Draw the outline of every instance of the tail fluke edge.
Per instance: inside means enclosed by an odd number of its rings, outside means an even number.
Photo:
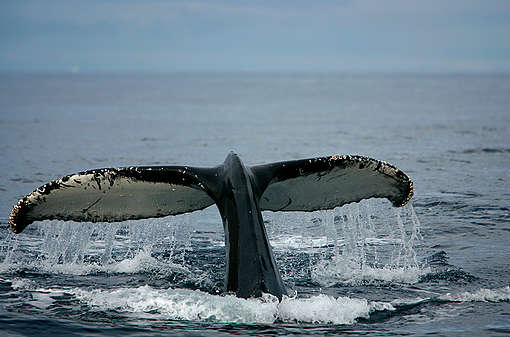
[[[345,155],[296,160],[252,167],[251,169],[255,177],[265,182],[267,186],[262,194],[260,204],[262,210],[281,211],[310,211],[331,209],[336,207],[370,198],[387,198],[396,207],[404,206],[413,196],[413,182],[405,173],[391,164],[364,156],[355,156]]]
[[[13,232],[19,233],[32,222],[42,220],[71,220],[81,222],[115,222],[133,219],[140,219],[182,214],[206,208],[215,203],[204,189],[198,173],[208,169],[198,169],[186,167],[175,166],[170,167],[147,167],[109,168],[86,171],[80,173],[69,175],[41,186],[23,198],[13,207],[9,220],[9,226]]]
[[[65,220],[93,222],[112,222],[177,215],[207,208],[216,202],[215,178],[218,168],[198,168],[182,166],[165,166],[161,167],[142,167],[110,168],[91,170],[69,175],[41,186],[23,198],[13,207],[9,220],[9,226],[14,233],[21,233],[31,222],[45,220]],[[250,167],[255,189],[259,197],[261,210],[282,211],[311,211],[336,208],[345,204],[375,197],[389,199],[396,208],[405,205],[413,196],[413,182],[406,174],[394,166],[385,162],[362,156],[332,156],[281,162]]]

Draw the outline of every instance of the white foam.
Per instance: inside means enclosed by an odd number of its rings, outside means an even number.
[[[30,261],[26,260],[21,263],[4,264],[0,272],[11,272],[20,269],[34,269],[46,273],[73,275],[87,275],[100,272],[109,273],[132,273],[147,272],[155,274],[167,274],[173,271],[178,271],[182,273],[189,273],[189,271],[183,266],[166,261],[163,262],[151,256],[151,249],[140,249],[132,258],[128,258],[118,262],[112,260],[108,264],[90,263],[83,262],[79,263],[73,262],[57,263],[52,260],[36,260]]]
[[[160,261],[153,257],[152,257],[150,249],[144,249],[137,252],[133,258],[124,259],[118,263],[111,264],[105,267],[110,271],[120,273],[134,273],[148,271],[146,272],[151,272],[171,267],[177,267],[182,268],[181,266],[173,265],[170,266],[166,263]]]
[[[473,292],[464,292],[456,294],[452,294],[448,293],[439,297],[439,299],[447,301],[458,302],[495,302],[510,301],[510,286],[506,286],[501,288],[491,289],[482,288]]]
[[[374,267],[366,265],[361,265],[357,262],[350,259],[346,259],[341,256],[337,256],[329,260],[323,260],[314,265],[311,271],[311,276],[313,281],[318,283],[324,287],[331,286],[340,283],[353,284],[388,283],[396,282],[400,283],[411,284],[417,283],[421,276],[430,272],[430,268],[420,268],[416,266],[406,266],[404,267],[387,265],[382,267]]]
[[[14,279],[12,280],[6,280],[11,282],[11,287],[16,290],[22,290],[35,289],[37,288],[37,284],[35,281],[27,279]]]
[[[29,280],[15,279],[9,280],[16,291],[29,291],[31,295],[30,303],[36,307],[44,309],[53,304],[55,295],[70,294],[88,306],[101,310],[116,310],[123,313],[153,319],[166,319],[253,324],[271,324],[277,322],[323,324],[353,324],[361,318],[369,318],[374,311],[393,311],[401,305],[412,305],[430,301],[461,302],[501,302],[510,301],[510,286],[492,289],[483,288],[470,292],[463,292],[455,294],[448,293],[443,295],[421,298],[396,299],[390,302],[371,301],[361,298],[337,297],[321,294],[305,298],[284,296],[281,302],[274,296],[266,294],[260,298],[244,299],[229,295],[213,295],[196,290],[178,289],[157,289],[146,285],[135,288],[101,289],[65,288],[38,288],[36,282]]]
[[[33,267],[42,272],[57,274],[74,275],[87,275],[105,271],[105,267],[95,263],[89,264],[81,264],[67,263],[57,264],[41,262],[37,262],[29,267]]]
[[[395,299],[390,303],[395,307],[403,305],[414,305],[419,303],[432,301],[451,302],[457,303],[472,302],[489,302],[491,303],[506,302],[510,301],[510,285],[505,287],[492,289],[483,288],[473,291],[454,293],[447,293],[442,295],[438,295],[430,297],[422,298]]]
[[[47,291],[35,291],[31,293],[31,298],[28,302],[32,305],[40,309],[44,310],[53,305],[55,301],[55,300],[51,297],[55,295],[55,292]]]
[[[280,250],[284,251],[290,249],[303,250],[312,249],[328,245],[328,238],[324,236],[312,237],[314,236],[309,237],[301,235],[279,235],[281,236],[275,237],[271,240],[271,244],[273,249]]]
[[[29,279],[24,279],[16,278],[11,280],[5,278],[5,281],[10,282],[12,289],[18,292],[30,292],[30,297],[23,297],[25,301],[34,307],[45,310],[56,302],[52,296],[64,294],[65,289],[39,288],[38,284],[34,281]]]
[[[260,298],[248,299],[243,299],[230,295],[222,296],[212,295],[199,291],[176,289],[155,289],[148,286],[144,286],[137,288],[121,288],[113,290],[91,290],[75,289],[71,291],[79,300],[91,306],[104,310],[115,310],[139,314],[148,314],[162,316],[167,319],[240,323],[262,323],[269,324],[277,321],[290,322],[352,324],[359,318],[368,318],[371,312],[379,310],[395,310],[391,303],[376,302],[370,302],[365,299],[353,299],[346,297],[334,297],[322,294],[308,298],[292,298],[286,297],[279,303],[277,298],[267,294]]]
[[[275,321],[276,316],[277,298],[268,294],[260,299],[241,299],[231,295],[223,296],[212,295],[199,291],[179,289],[155,289],[148,286],[143,286],[136,288],[121,288],[113,290],[94,290],[90,291],[79,289],[71,291],[78,299],[91,306],[106,310],[111,309],[136,313],[150,313],[163,316],[169,319],[203,321],[211,321],[245,323],[270,323]]]
[[[13,272],[19,270],[36,270],[40,272],[56,274],[77,275],[87,275],[99,272],[105,272],[112,266],[104,266],[94,263],[87,264],[85,263],[74,263],[70,262],[66,263],[55,263],[45,260],[36,260],[34,261],[25,261],[17,263],[13,263],[8,265],[3,265],[4,268],[0,269],[0,272]]]
[[[396,310],[391,304],[380,302],[370,302],[365,299],[353,299],[346,297],[340,297],[336,298],[322,294],[307,299],[291,298],[284,298],[278,307],[278,312],[279,318],[283,321],[292,321],[312,323],[349,324],[353,324],[358,318],[368,318],[371,312],[383,310]]]

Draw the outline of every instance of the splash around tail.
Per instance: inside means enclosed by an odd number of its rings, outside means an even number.
[[[262,217],[261,211],[312,211],[329,209],[370,198],[387,198],[396,207],[404,206],[413,196],[413,182],[406,174],[391,164],[362,156],[332,156],[281,162],[255,166],[245,166],[237,155],[232,151],[221,165],[211,168],[180,166],[155,166],[96,169],[69,175],[40,187],[20,200],[13,208],[9,220],[9,226],[13,232],[20,233],[32,222],[50,219],[95,222],[117,222],[132,219],[142,219],[181,214],[203,209],[216,203],[222,218],[225,234],[227,269],[225,280],[225,290],[243,298],[258,297],[265,293],[270,293],[281,300],[286,291],[271,249]]]

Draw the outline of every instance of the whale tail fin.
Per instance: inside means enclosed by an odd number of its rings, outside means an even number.
[[[362,156],[332,156],[282,162],[250,167],[259,187],[261,210],[282,211],[310,211],[331,209],[348,203],[355,202],[370,198],[387,198],[396,207],[404,206],[411,198],[413,194],[413,182],[406,174],[394,166],[385,162]]]
[[[203,209],[217,202],[221,188],[217,176],[218,168],[199,168],[180,166],[166,166],[162,167],[137,167],[91,170],[66,176],[42,186],[23,198],[13,207],[9,220],[10,229],[16,233],[22,232],[26,226],[35,221],[55,219],[94,222],[111,222],[176,215]],[[413,195],[413,183],[406,174],[390,164],[366,157],[354,156],[333,156],[282,162],[249,167],[261,210],[284,211],[310,211],[334,208],[352,202],[374,197],[387,198],[396,206],[403,206]]]
[[[133,219],[140,219],[182,214],[203,209],[215,203],[204,187],[204,182],[210,177],[214,176],[215,169],[195,168],[180,166],[167,166],[165,167],[144,167],[110,168],[91,170],[69,175],[40,187],[20,200],[13,208],[9,220],[10,229],[16,233],[22,232],[26,226],[35,221],[46,220],[71,220],[81,222],[115,222]]]

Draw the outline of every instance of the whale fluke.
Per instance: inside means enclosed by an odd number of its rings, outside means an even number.
[[[208,169],[200,169],[177,166],[165,167],[143,167],[109,168],[90,170],[70,175],[43,185],[19,201],[12,211],[9,221],[10,229],[16,233],[20,233],[26,226],[35,221],[44,220],[70,220],[82,222],[117,222],[132,219],[141,219],[176,215],[206,208],[214,203],[213,199],[205,192],[198,175],[206,176]]]
[[[234,292],[241,297],[260,296],[262,292],[268,292],[280,298],[286,293],[268,241],[260,210],[283,211],[311,211],[329,209],[369,198],[388,198],[396,208],[405,205],[413,195],[413,183],[407,175],[393,165],[364,156],[332,156],[274,163],[249,167],[245,166],[236,154],[230,153],[223,164],[213,168],[178,166],[109,168],[85,171],[69,175],[40,187],[20,200],[13,208],[9,220],[9,226],[14,233],[21,233],[31,222],[49,219],[95,222],[114,222],[127,220],[169,216],[200,210],[216,203],[224,224],[227,258],[226,290]]]
[[[386,198],[391,201],[394,206],[399,207],[403,206],[409,201],[413,194],[413,183],[405,173],[388,163],[363,156],[355,156],[345,155],[290,161],[257,166],[250,168],[259,181],[267,182],[267,186],[259,203],[262,210],[281,211],[311,211],[332,209],[350,203],[370,198]]]

